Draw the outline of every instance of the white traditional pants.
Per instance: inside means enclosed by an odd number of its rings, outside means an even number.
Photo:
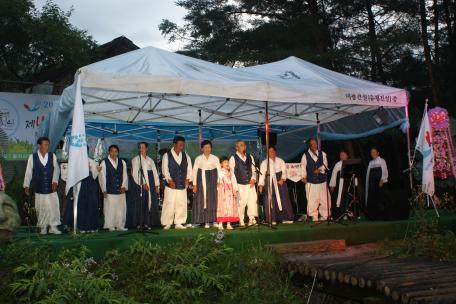
[[[241,223],[245,216],[245,210],[247,206],[247,214],[249,218],[258,216],[257,195],[256,188],[249,185],[251,184],[244,185],[238,184],[239,198],[239,216]]]
[[[41,228],[47,228],[47,226],[56,226],[60,225],[60,216],[59,201],[58,197],[57,192],[55,192],[48,194],[43,194],[35,193],[35,207],[37,214],[38,221],[37,226]]]
[[[107,194],[107,196],[104,200],[104,228],[110,229],[111,228],[124,228],[126,220],[126,197],[125,192],[121,194]]]
[[[307,215],[311,217],[314,220],[318,220],[318,214],[325,220],[330,214],[331,203],[330,198],[329,190],[325,181],[324,183],[316,184],[308,183],[305,185],[307,202]]]
[[[161,223],[163,226],[175,224],[185,224],[187,220],[187,189],[172,189],[168,187],[165,187],[163,204],[162,208],[161,219]]]

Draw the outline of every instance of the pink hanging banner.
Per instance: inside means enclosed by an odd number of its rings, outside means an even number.
[[[452,176],[456,177],[455,164],[456,156],[451,136],[449,115],[446,109],[438,107],[436,107],[429,110],[428,114],[432,131],[432,138],[434,154],[434,176],[443,180]]]

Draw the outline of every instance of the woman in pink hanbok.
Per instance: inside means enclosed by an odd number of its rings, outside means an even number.
[[[239,222],[239,217],[237,199],[237,184],[235,176],[230,172],[229,159],[226,157],[222,157],[220,161],[221,165],[221,170],[219,179],[218,190],[217,218],[219,224],[219,229],[223,229],[223,223],[227,223],[226,229],[231,230],[234,228],[231,225],[232,222]]]

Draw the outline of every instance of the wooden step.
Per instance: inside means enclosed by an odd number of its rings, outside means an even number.
[[[345,240],[317,240],[319,241],[296,242],[288,243],[270,244],[266,246],[281,254],[298,253],[318,253],[325,252],[344,251],[346,248],[346,244]]]

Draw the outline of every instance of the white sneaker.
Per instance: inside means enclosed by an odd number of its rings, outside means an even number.
[[[175,229],[186,229],[186,227],[181,224],[176,224],[175,227]]]
[[[215,222],[214,221],[213,226],[214,228],[218,228],[219,227],[219,223]]]
[[[110,230],[108,231],[112,232],[116,230],[116,229],[112,227],[108,229]]]
[[[244,221],[240,221],[239,226],[241,227],[245,227],[245,225]]]
[[[223,230],[224,229],[223,224],[224,223],[219,223],[218,225],[218,229],[221,230]]]
[[[248,223],[249,226],[254,225],[257,223],[255,218],[254,217],[250,217],[252,218],[249,218],[249,225]]]
[[[171,225],[166,225],[162,228],[165,230],[169,230],[171,227]]]
[[[47,227],[42,228],[44,227],[40,228],[40,234],[42,235],[46,235],[47,233]]]
[[[185,225],[187,226],[185,227],[190,228],[196,228],[190,223]]]
[[[206,223],[204,227],[205,228],[207,229],[210,228],[210,224],[208,223]]]
[[[56,228],[58,227],[52,226],[51,227],[49,230],[49,233],[52,234],[59,234],[63,233],[61,231]]]
[[[286,221],[282,221],[283,224],[292,224],[293,222],[294,221],[287,220]]]
[[[232,228],[231,223],[228,222],[226,228],[228,230],[233,230],[233,226]]]
[[[129,229],[122,227],[121,228],[117,228],[118,231],[126,231]]]
[[[277,225],[277,222],[273,221],[272,222],[271,224],[273,225]]]

